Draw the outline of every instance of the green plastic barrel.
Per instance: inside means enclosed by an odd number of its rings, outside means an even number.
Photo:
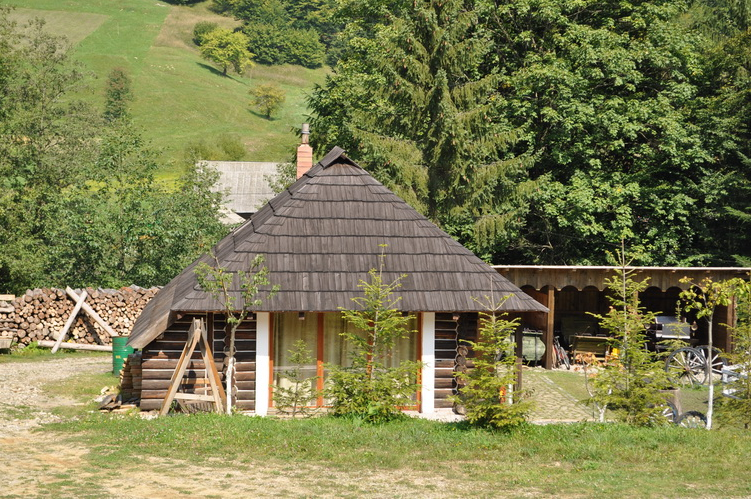
[[[113,359],[113,374],[119,375],[129,354],[133,353],[134,351],[133,347],[125,346],[128,340],[127,336],[112,337]]]

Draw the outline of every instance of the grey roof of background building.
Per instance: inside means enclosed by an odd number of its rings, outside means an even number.
[[[202,161],[208,166],[217,170],[220,175],[218,183],[212,190],[216,192],[225,190],[228,194],[225,207],[236,213],[255,213],[268,201],[272,199],[275,195],[265,178],[277,174],[277,162],[246,162],[224,161]]]

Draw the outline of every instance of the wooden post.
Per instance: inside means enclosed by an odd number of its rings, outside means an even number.
[[[515,389],[518,391],[522,389],[522,368],[523,346],[523,335],[522,328],[517,328],[515,332],[515,350],[516,360],[515,364],[516,376],[516,385]]]
[[[166,415],[169,411],[170,406],[175,399],[185,400],[208,401],[213,403],[216,412],[221,413],[226,396],[221,384],[219,374],[214,363],[213,354],[208,341],[206,330],[201,319],[195,318],[189,331],[187,340],[175,370],[172,375],[168,391],[160,409],[159,415]],[[211,386],[212,395],[202,394],[178,393],[178,389],[182,382],[183,377],[187,368],[190,364],[192,355],[197,345],[199,345],[205,367],[206,377]]]
[[[60,348],[65,349],[76,350],[97,351],[112,352],[112,346],[106,345],[95,345],[76,343],[64,343],[60,345]],[[50,348],[55,346],[55,342],[48,340],[41,340],[37,342],[38,346],[46,348]]]
[[[84,290],[80,296],[76,301],[76,304],[64,326],[60,332],[57,339],[52,348],[51,353],[55,353],[59,350],[60,346],[64,339],[69,329],[72,325],[76,318],[87,296],[87,292]]]
[[[544,345],[545,345],[544,363],[543,367],[546,369],[551,369],[553,365],[554,351],[554,347],[553,343],[554,337],[554,325],[555,303],[555,287],[549,284],[547,291],[547,303],[546,305],[549,310],[546,315],[547,321],[543,336]]]
[[[112,337],[119,336],[91,307],[87,303],[83,302],[82,307],[85,312],[91,317]],[[66,287],[66,293],[72,298],[77,301],[79,300],[79,296],[70,287]]]
[[[182,379],[188,366],[190,363],[192,354],[197,344],[201,333],[197,330],[201,327],[198,319],[195,318],[188,332],[188,337],[184,348],[177,364],[176,368],[171,377],[169,388],[159,412],[160,416],[166,415],[169,410],[170,406],[176,395]]]
[[[421,372],[421,386],[420,411],[424,414],[434,414],[435,406],[435,312],[423,312],[421,315],[421,361],[422,365]]]

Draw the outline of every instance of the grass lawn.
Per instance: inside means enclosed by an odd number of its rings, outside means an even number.
[[[451,424],[409,419],[379,426],[326,417],[295,421],[241,416],[222,416],[205,414],[144,420],[137,417],[105,417],[97,414],[78,421],[46,426],[45,431],[66,435],[70,443],[87,446],[89,462],[115,470],[119,463],[178,461],[212,463],[218,473],[225,469],[265,469],[270,476],[310,467],[319,471],[304,475],[302,485],[314,495],[339,492],[330,488],[348,484],[347,497],[374,496],[366,477],[380,474],[401,477],[400,487],[416,496],[431,491],[445,497],[481,496],[646,497],[748,497],[750,492],[750,441],[748,431],[707,431],[667,427],[650,429],[632,428],[620,425],[586,423],[537,426],[533,425],[508,435],[469,428],[463,424]],[[699,471],[699,457],[713,456],[707,470]],[[382,490],[378,498],[393,495]]]
[[[286,161],[291,157],[298,140],[292,129],[304,122],[307,113],[305,99],[315,83],[323,83],[327,68],[312,70],[297,66],[255,66],[248,75],[224,77],[200,56],[191,40],[193,25],[200,20],[210,20],[226,27],[236,26],[236,21],[208,12],[209,1],[189,6],[178,6],[152,0],[120,0],[116,2],[101,0],[17,0],[12,2],[0,1],[21,7],[14,15],[20,22],[38,16],[47,20],[49,32],[67,36],[74,46],[74,57],[82,62],[91,73],[87,87],[78,96],[101,107],[104,101],[104,82],[112,67],[120,66],[128,69],[133,80],[134,101],[131,110],[134,120],[145,132],[145,136],[162,152],[161,177],[173,178],[179,174],[178,158],[186,144],[202,139],[210,140],[224,134],[237,137],[246,145],[249,161]],[[286,93],[286,101],[282,109],[270,121],[253,111],[248,106],[250,87],[264,83],[277,83]]]
[[[709,432],[676,427],[634,428],[618,424],[589,423],[530,425],[509,434],[470,428],[464,423],[442,423],[408,418],[383,425],[370,425],[354,420],[325,417],[297,420],[204,414],[190,416],[176,415],[146,421],[135,414],[113,415],[92,412],[91,398],[116,378],[106,373],[72,377],[69,383],[45,386],[49,394],[80,400],[80,406],[53,409],[67,420],[42,427],[43,437],[83,459],[77,466],[83,473],[60,473],[50,476],[43,489],[68,496],[87,495],[93,482],[128,480],[124,493],[143,482],[141,493],[148,494],[157,486],[180,494],[222,497],[235,494],[292,497],[328,496],[333,497],[541,497],[750,497],[750,431],[730,427]],[[551,376],[576,391],[573,373],[552,372]],[[275,493],[255,488],[269,482]]]

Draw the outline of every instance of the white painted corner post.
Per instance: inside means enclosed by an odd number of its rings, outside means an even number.
[[[421,361],[423,365],[421,373],[421,413],[426,414],[432,414],[434,411],[435,387],[435,312],[423,312],[421,324]]]
[[[256,337],[256,361],[255,365],[256,371],[255,396],[255,414],[259,416],[266,416],[270,405],[269,396],[270,374],[270,313],[266,312],[258,312],[256,324],[257,328]]]

